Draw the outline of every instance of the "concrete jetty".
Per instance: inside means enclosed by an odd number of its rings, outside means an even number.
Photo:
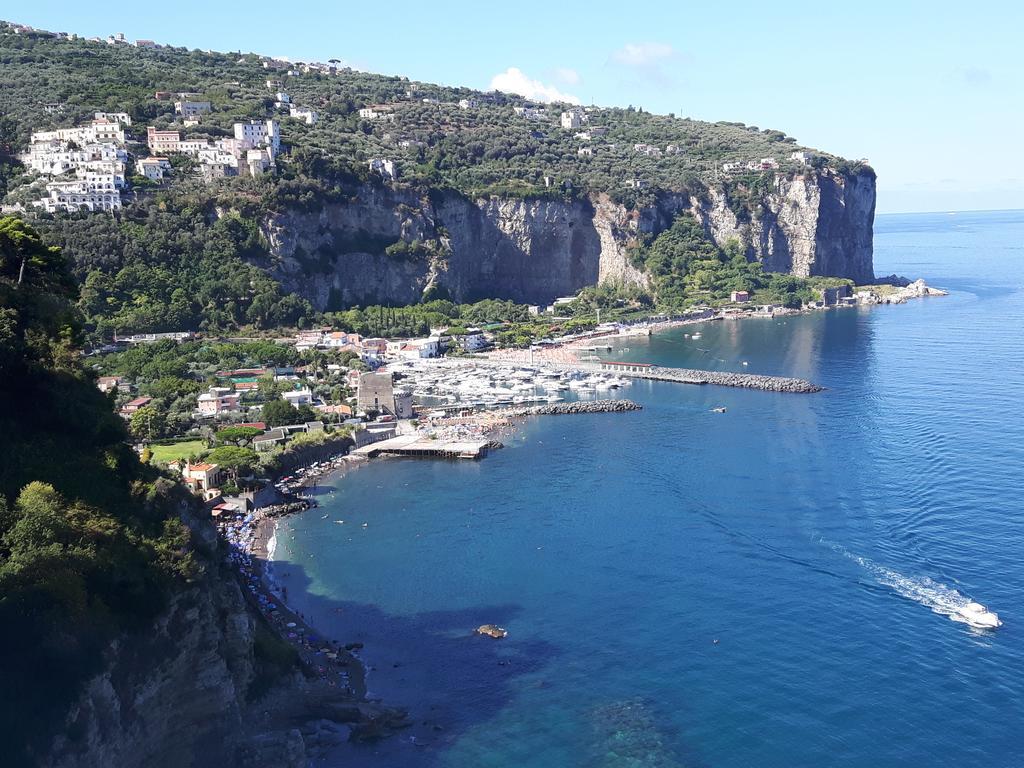
[[[490,441],[456,441],[436,440],[414,433],[374,442],[352,451],[353,455],[369,458],[382,455],[455,459],[477,459],[486,455]]]

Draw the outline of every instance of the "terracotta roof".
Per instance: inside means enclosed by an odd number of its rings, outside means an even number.
[[[208,472],[218,467],[218,464],[204,463],[194,464],[189,467],[189,471],[195,471]]]

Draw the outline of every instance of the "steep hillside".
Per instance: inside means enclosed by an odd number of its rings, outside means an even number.
[[[36,216],[40,227],[67,249],[83,287],[83,306],[96,332],[197,328],[269,327],[316,321],[318,312],[374,302],[402,304],[440,296],[462,301],[492,296],[537,304],[602,281],[647,289],[651,279],[627,253],[668,228],[679,214],[694,214],[715,244],[736,240],[748,258],[775,272],[871,281],[875,177],[871,167],[800,146],[784,133],[736,123],[712,123],[624,108],[535,105],[517,96],[437,86],[314,63],[284,63],[254,54],[227,54],[86,40],[0,25],[0,174],[9,204],[26,203],[41,181],[5,160],[25,147],[31,130],[75,125],[99,110],[125,112],[132,117],[128,147],[137,159],[148,154],[143,142],[147,128],[179,130],[184,136],[212,140],[229,135],[236,119],[280,118],[284,151],[273,174],[201,181],[186,159],[177,158],[171,179],[157,184],[135,176],[127,208],[112,214]],[[185,126],[172,104],[181,92],[212,104],[198,125]],[[280,95],[318,113],[314,125],[290,117]],[[394,163],[394,177],[370,170],[373,159]]]

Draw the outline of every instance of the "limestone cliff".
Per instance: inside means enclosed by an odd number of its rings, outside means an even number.
[[[264,266],[290,290],[308,298],[319,310],[373,303],[407,304],[427,295],[469,301],[491,297],[539,304],[606,280],[646,286],[648,277],[629,263],[626,245],[641,233],[658,234],[681,212],[692,211],[716,243],[735,238],[745,245],[750,258],[762,261],[767,269],[803,276],[839,276],[870,283],[872,276],[872,233],[875,199],[874,174],[868,169],[845,175],[829,170],[775,178],[772,188],[737,200],[735,190],[714,186],[701,195],[659,194],[651,204],[633,210],[602,196],[568,199],[468,198],[451,191],[421,196],[409,189],[366,184],[356,188],[346,201],[328,203],[314,212],[284,211],[262,222],[270,256]],[[396,248],[398,243],[417,244],[417,248]]]
[[[67,726],[54,742],[46,765],[56,768],[80,768],[101,765],[122,767],[192,765],[196,753],[209,757],[200,764],[231,763],[227,736],[240,725],[245,692],[253,676],[253,624],[236,583],[229,579],[211,578],[198,587],[179,594],[148,631],[120,640],[109,649],[106,669],[89,682],[68,717]]]

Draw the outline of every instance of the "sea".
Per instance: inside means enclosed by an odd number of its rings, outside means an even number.
[[[274,568],[293,605],[328,637],[362,643],[371,694],[409,711],[413,726],[382,742],[340,747],[321,756],[315,765],[377,768],[592,767],[997,767],[1024,766],[1024,211],[877,216],[875,227],[875,273],[921,277],[950,294],[892,306],[849,308],[774,319],[725,320],[617,342],[610,359],[807,378],[827,388],[813,396],[639,381],[621,392],[645,406],[641,412],[536,418],[505,437],[506,447],[480,461],[378,460],[318,489],[321,508],[280,524]],[[979,630],[954,619],[967,601],[982,602],[1004,622],[997,630]],[[485,622],[508,629],[503,641],[472,634]]]

